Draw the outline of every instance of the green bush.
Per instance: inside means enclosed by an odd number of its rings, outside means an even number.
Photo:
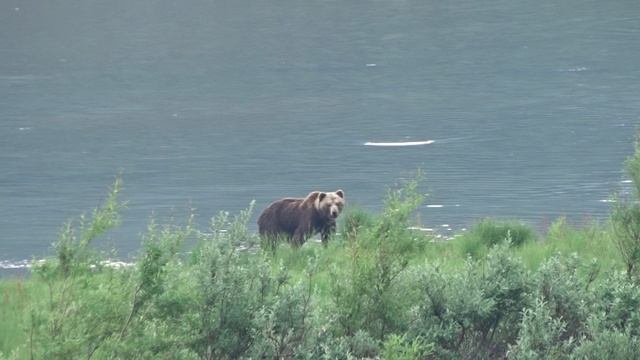
[[[519,334],[516,344],[510,347],[507,356],[510,359],[522,359],[530,360],[539,359],[541,360],[566,358],[571,340],[563,341],[563,337],[566,332],[564,321],[560,318],[552,316],[552,311],[542,299],[539,298],[535,300],[532,308],[525,308],[523,311]]]
[[[379,341],[383,341],[387,334],[404,330],[406,314],[410,298],[401,293],[402,287],[402,278],[409,263],[409,258],[419,245],[416,235],[408,229],[408,221],[422,201],[423,197],[418,191],[418,182],[414,180],[401,189],[389,191],[382,214],[375,218],[370,227],[352,233],[353,237],[346,245],[347,266],[332,268],[330,297],[333,306],[332,311],[336,319],[336,334],[343,336],[354,336],[358,330],[362,329]]]
[[[482,243],[490,247],[507,240],[514,246],[519,246],[534,239],[535,238],[535,234],[532,228],[520,222],[514,221],[498,221],[490,219],[485,219],[472,227],[470,234],[476,238]]]
[[[415,338],[411,340],[408,339],[406,334],[403,335],[392,335],[387,338],[383,345],[382,359],[389,360],[410,360],[423,359],[432,354],[433,344],[425,344],[421,338]]]
[[[47,289],[47,296],[32,303],[30,312],[28,351],[31,357],[55,359],[76,358],[87,354],[90,358],[107,338],[118,330],[118,317],[110,312],[101,310],[122,304],[122,292],[119,286],[120,278],[107,269],[103,269],[104,278],[96,276],[95,272],[102,268],[98,255],[90,249],[90,243],[120,222],[119,212],[124,206],[117,198],[122,182],[117,178],[105,202],[101,207],[94,210],[90,218],[81,215],[79,222],[67,221],[60,234],[58,241],[54,244],[55,258],[36,265],[33,271],[35,279],[44,283]],[[96,303],[100,303],[104,297],[104,307],[96,308]],[[98,277],[101,281],[96,284]]]
[[[474,225],[470,230],[454,240],[455,245],[461,255],[465,257],[470,256],[475,259],[482,259],[488,252],[491,247],[506,242],[512,246],[517,248],[531,242],[535,238],[535,234],[532,228],[522,223],[514,221],[498,221],[486,218]]]
[[[374,224],[375,220],[372,214],[361,208],[357,207],[349,206],[342,216],[342,222],[340,223],[339,232],[342,236],[342,237],[348,241],[353,241],[358,238],[359,233],[368,229]]]
[[[489,249],[487,245],[478,239],[475,235],[468,233],[458,237],[453,240],[459,255],[463,257],[470,257],[474,259],[481,259],[485,257]]]
[[[640,263],[640,206],[637,202],[640,197],[640,138],[636,140],[634,155],[625,161],[625,170],[630,177],[634,185],[634,191],[635,199],[626,199],[621,196],[617,196],[614,200],[614,206],[611,213],[611,222],[614,234],[613,239],[626,266],[627,274],[630,278],[638,276],[638,266]]]
[[[637,276],[638,270],[637,268],[640,263],[640,205],[636,204],[628,204],[621,201],[623,200],[617,200],[615,205],[611,213],[611,221],[613,229],[613,239],[616,245],[620,255],[626,265],[627,275],[631,277]]]
[[[314,308],[315,291],[313,285],[313,278],[317,270],[316,265],[312,263],[307,269],[307,278],[294,284],[290,283],[286,268],[280,267],[280,276],[276,276],[276,286],[270,297],[258,312],[256,327],[259,331],[256,342],[252,347],[252,358],[292,358],[299,354],[308,353],[313,344],[314,318],[315,314],[312,309]]]
[[[437,265],[424,268],[420,286],[423,299],[415,311],[411,333],[435,345],[434,351],[436,358],[465,358],[488,359],[497,357],[505,352],[508,345],[514,341],[517,335],[521,309],[527,306],[531,286],[530,281],[522,263],[508,255],[508,247],[499,245],[490,250],[486,262],[469,259],[461,272],[442,272]]]
[[[625,332],[604,331],[595,334],[591,339],[584,339],[580,346],[575,349],[569,359],[576,360],[595,360],[599,359],[616,360],[633,360],[637,359],[640,352],[640,339]]]
[[[575,255],[561,257],[557,256],[553,257],[542,264],[534,276],[535,286],[535,296],[545,302],[546,306],[551,312],[554,318],[561,319],[565,325],[563,339],[570,338],[579,338],[584,332],[584,328],[590,311],[589,306],[594,300],[588,289],[592,277],[589,271]],[[581,274],[581,270],[588,273]]]
[[[105,267],[101,255],[90,248],[93,241],[119,222],[119,212],[124,205],[116,199],[120,185],[118,179],[104,204],[88,216],[67,223],[54,247],[54,257],[36,266],[23,288],[0,282],[2,315],[14,311],[22,314],[3,317],[6,329],[25,329],[21,335],[10,337],[0,330],[0,358],[67,359],[159,358],[182,359],[485,359],[601,358],[630,359],[640,351],[640,288],[636,277],[624,274],[620,261],[608,267],[570,251],[577,247],[594,247],[608,239],[614,229],[595,225],[586,230],[570,228],[562,219],[553,225],[546,241],[532,242],[533,233],[528,227],[485,220],[460,239],[438,242],[410,229],[410,222],[422,200],[417,181],[388,193],[382,213],[373,215],[359,209],[345,215],[341,230],[344,240],[330,243],[326,248],[310,244],[296,250],[284,245],[274,251],[259,248],[259,238],[246,229],[253,207],[234,216],[223,212],[214,217],[207,232],[199,231],[190,217],[184,225],[159,225],[151,221],[134,265],[123,269]],[[544,247],[535,266],[525,267],[524,259],[534,246]],[[183,244],[197,243],[187,255]],[[459,249],[469,248],[461,258]]]
[[[634,282],[630,282],[619,273],[615,272],[607,276],[595,286],[592,293],[592,297],[596,299],[591,307],[587,331],[590,336],[594,336],[598,333],[604,331],[623,332],[633,337],[640,337],[640,312],[637,311],[640,307],[640,287]]]
[[[111,316],[120,317],[118,330],[109,336],[103,347],[98,352],[98,357],[111,358],[137,358],[155,356],[161,356],[177,358],[193,358],[195,353],[179,345],[184,339],[183,332],[176,330],[184,327],[180,321],[180,317],[190,300],[183,288],[176,285],[186,280],[181,271],[182,260],[179,251],[183,244],[195,233],[190,220],[186,226],[157,226],[153,220],[143,238],[142,247],[138,260],[131,271],[123,273],[126,278],[118,292],[125,294],[126,305],[112,309]],[[94,307],[100,307],[99,303]]]
[[[584,325],[584,331],[579,343],[571,354],[571,359],[636,359],[640,349],[640,315],[638,311],[640,304],[640,287],[634,282],[628,281],[628,277],[619,272],[614,272],[609,274],[594,286],[588,301],[588,315]]]

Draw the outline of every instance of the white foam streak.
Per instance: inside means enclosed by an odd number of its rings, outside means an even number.
[[[28,269],[41,264],[46,260],[0,260],[0,269],[10,270],[21,269]],[[100,262],[101,265],[106,267],[115,268],[115,269],[129,267],[134,265],[134,263],[114,260],[105,260]]]
[[[363,145],[367,146],[388,147],[390,147],[416,146],[427,145],[434,143],[434,140],[427,140],[426,141],[422,141],[400,142],[367,142]]]

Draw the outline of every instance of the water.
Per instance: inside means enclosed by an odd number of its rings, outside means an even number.
[[[129,202],[122,227],[100,242],[105,247],[115,246],[121,259],[134,255],[150,217],[185,219],[192,208],[202,224],[221,209],[237,213],[255,199],[258,210],[282,196],[303,196],[313,190],[344,189],[349,203],[379,211],[385,191],[420,167],[426,174],[424,190],[430,194],[422,211],[423,226],[457,232],[485,216],[521,218],[541,230],[560,215],[578,223],[607,216],[609,195],[623,186],[622,161],[632,153],[634,133],[640,120],[640,4],[636,1],[527,1],[517,0],[463,1],[222,1],[62,0],[37,2],[4,0],[0,6],[0,264],[12,264],[48,253],[62,222],[98,205],[118,172],[122,171],[125,185],[122,197]],[[368,143],[408,143],[415,146],[364,146]]]

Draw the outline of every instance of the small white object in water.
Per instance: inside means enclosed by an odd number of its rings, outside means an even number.
[[[434,143],[434,140],[427,140],[426,141],[422,141],[400,142],[367,142],[363,145],[368,146],[389,147],[415,146],[426,145]]]
[[[17,130],[22,131],[26,131],[31,130],[31,127],[21,127]]]
[[[448,224],[444,224],[440,226],[447,228],[448,228],[451,226]]]
[[[407,228],[409,230],[416,230],[426,232],[433,232],[434,230],[430,228],[425,228],[412,226]]]
[[[443,208],[444,206],[445,205],[441,205],[432,204],[430,205],[425,206],[428,208]]]
[[[374,67],[378,65],[374,63],[369,63],[365,65],[367,66],[365,67]]]
[[[13,9],[17,12],[21,10],[19,9],[21,8],[17,7]]]
[[[0,269],[21,269],[30,267],[28,262],[24,260],[22,261],[18,261],[0,260]]]
[[[112,260],[105,260],[100,262],[103,266],[116,269],[134,266],[136,264],[129,262],[120,261]]]

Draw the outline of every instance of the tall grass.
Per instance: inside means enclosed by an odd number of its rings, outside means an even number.
[[[463,256],[470,256],[474,258],[480,258],[484,257],[492,246],[499,244],[503,242],[507,242],[514,247],[519,247],[535,239],[535,234],[532,228],[525,224],[514,220],[508,221],[498,221],[490,218],[486,218],[474,225],[469,232],[463,233],[456,242],[457,247]]]
[[[612,270],[622,269],[623,265],[616,251],[608,223],[602,224],[595,222],[579,227],[573,226],[567,223],[566,218],[562,217],[551,224],[545,236],[533,242],[526,243],[515,251],[531,269],[535,269],[545,260],[557,254],[567,255],[576,254],[586,261],[596,260],[604,268]]]
[[[29,292],[28,285],[22,280],[5,280],[0,283],[0,317],[4,325],[0,327],[0,352],[13,349],[16,345],[26,342],[25,332],[21,328],[24,323],[25,317],[28,312],[30,298],[34,295]]]

